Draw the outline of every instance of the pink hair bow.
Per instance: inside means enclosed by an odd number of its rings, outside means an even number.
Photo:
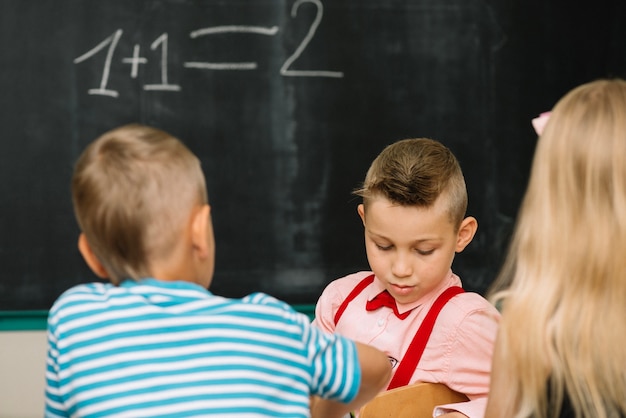
[[[542,133],[547,122],[548,122],[551,112],[550,111],[541,113],[537,118],[532,119],[532,124],[536,133],[540,136]]]

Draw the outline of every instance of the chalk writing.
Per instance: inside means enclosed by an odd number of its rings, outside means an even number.
[[[133,55],[134,56],[122,59],[122,63],[131,64],[131,78],[137,78],[139,64],[146,64],[148,60],[144,57],[140,57],[140,46],[136,44],[133,50]]]
[[[280,70],[281,75],[286,76],[315,77],[330,77],[339,78],[343,77],[343,72],[325,71],[304,71],[290,70],[288,69],[293,63],[302,53],[314,36],[317,29],[322,19],[323,13],[323,4],[318,0],[299,0],[294,3],[291,12],[291,16],[296,17],[298,8],[302,3],[309,2],[315,4],[317,8],[317,13],[315,19],[312,23],[307,34],[293,54],[286,60]]]
[[[161,52],[161,61],[160,65],[161,71],[161,84],[157,84],[145,85],[143,89],[148,90],[173,91],[180,91],[180,86],[176,85],[172,85],[168,83],[167,70],[167,57],[168,35],[164,33],[154,41],[151,45],[151,49],[156,50],[162,44]]]
[[[109,45],[108,51],[106,56],[104,68],[101,80],[100,87],[96,89],[89,89],[88,94],[111,96],[112,97],[118,97],[119,93],[114,90],[110,90],[106,88],[107,86],[110,69],[113,53],[123,32],[120,28],[115,33],[103,41],[91,50],[75,59],[74,63],[78,64],[86,60],[96,54],[108,45]]]
[[[190,38],[196,38],[200,36],[229,33],[249,33],[263,35],[274,36],[278,31],[278,27],[274,26],[269,28],[256,26],[219,26],[200,29],[190,33]],[[185,62],[183,65],[188,68],[192,68],[212,70],[252,70],[257,69],[258,65],[256,62],[225,63],[203,62]]]
[[[295,19],[302,4],[309,3],[316,7],[316,14],[308,29],[306,34],[297,47],[285,60],[280,68],[280,75],[284,77],[309,77],[344,78],[344,73],[339,71],[317,70],[299,70],[293,69],[294,64],[301,56],[309,45],[322,21],[324,9],[320,0],[296,0],[291,9],[291,17]],[[74,64],[80,64],[104,50],[106,53],[99,88],[88,89],[88,94],[107,96],[115,98],[119,97],[119,92],[108,88],[109,77],[116,48],[123,34],[123,29],[117,29],[113,34],[105,39],[93,48],[73,60]],[[239,33],[272,37],[277,36],[280,27],[275,26],[223,25],[202,28],[191,31],[188,36],[193,39],[219,34]],[[182,90],[180,85],[170,83],[168,79],[168,33],[163,33],[149,46],[152,51],[160,50],[161,54],[159,64],[161,79],[159,84],[144,84],[143,89],[147,91],[167,91],[176,92]],[[229,62],[197,61],[186,61],[182,64],[184,68],[192,69],[218,71],[249,71],[258,69],[259,64],[255,61]],[[138,76],[139,66],[149,64],[148,58],[141,55],[140,45],[134,44],[132,56],[122,58],[121,63],[130,65],[130,77],[134,79]]]

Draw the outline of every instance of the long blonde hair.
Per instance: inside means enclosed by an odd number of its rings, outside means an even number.
[[[503,417],[556,417],[564,396],[568,397],[577,417],[615,417],[626,413],[626,82],[622,80],[599,80],[575,88],[557,103],[538,142],[529,182],[507,258],[490,296],[494,303],[501,304],[503,313],[493,366],[503,368],[509,380],[499,403],[511,408]]]

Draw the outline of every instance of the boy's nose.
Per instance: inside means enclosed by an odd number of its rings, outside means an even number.
[[[396,277],[402,278],[410,276],[412,273],[412,267],[410,262],[407,256],[399,255],[395,258],[392,264],[392,274]]]

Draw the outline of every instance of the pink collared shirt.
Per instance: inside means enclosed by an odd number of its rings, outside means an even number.
[[[420,361],[409,383],[423,382],[442,383],[454,390],[464,394],[469,398],[469,402],[438,406],[434,412],[434,416],[451,411],[458,411],[472,418],[484,417],[490,380],[491,360],[500,314],[486,299],[475,293],[466,292],[456,296],[447,303],[440,313]],[[377,278],[348,304],[336,327],[333,320],[338,308],[358,283],[373,272],[365,271],[352,274],[331,282],[323,292],[316,305],[314,324],[328,332],[336,332],[359,342],[371,345],[388,354],[393,366],[394,372],[432,304],[441,293],[451,286],[461,286],[461,279],[450,271],[448,277],[435,289],[414,303],[397,305],[400,313],[414,309],[404,321],[397,318],[391,309],[385,308],[368,312],[365,308],[365,303],[384,290],[383,285]]]

